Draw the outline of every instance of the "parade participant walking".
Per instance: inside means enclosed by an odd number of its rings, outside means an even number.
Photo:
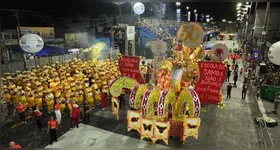
[[[103,90],[101,96],[102,102],[101,106],[102,104],[102,110],[105,110],[107,106],[107,95],[105,90]]]
[[[227,98],[225,99],[231,99],[231,93],[232,87],[230,82],[229,85],[227,87]]]
[[[234,81],[234,87],[237,87],[237,84],[236,84],[238,77],[238,72],[236,71],[235,70],[233,79]]]
[[[48,128],[47,133],[51,132],[50,133],[50,145],[54,144],[53,143],[53,141],[56,141],[57,143],[57,134],[58,124],[57,119],[56,121],[52,115],[50,119],[48,122]]]
[[[90,109],[89,103],[86,99],[85,102],[83,106],[84,118],[84,123],[89,123],[90,119],[90,112],[92,109],[91,107]]]
[[[73,104],[73,108],[70,122],[70,128],[73,128],[73,123],[74,121],[77,128],[78,128],[80,114],[80,110],[78,105],[77,104]]]
[[[36,104],[34,107],[34,117],[36,121],[38,129],[43,130],[42,127],[42,112],[40,111],[38,106]]]
[[[18,144],[14,144],[16,143],[13,141],[11,141],[10,144],[10,148],[17,149],[15,148],[20,148],[22,147]]]
[[[246,85],[243,85],[242,90],[242,99],[244,99],[245,101],[247,90],[247,89]]]
[[[231,74],[231,71],[229,67],[227,69],[227,82],[229,82]]]
[[[23,104],[21,103],[23,102],[19,102],[17,107],[16,108],[18,113],[20,117],[21,122],[22,126],[24,124],[26,124],[25,115],[25,111],[27,107]]]
[[[55,106],[55,111],[56,119],[58,123],[59,126],[61,122],[61,115],[60,106],[60,102],[61,101],[57,100]]]

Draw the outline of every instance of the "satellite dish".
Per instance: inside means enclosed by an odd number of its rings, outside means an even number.
[[[41,51],[44,46],[44,42],[42,38],[39,36],[35,34],[27,34],[22,37],[21,38],[19,42],[20,46],[25,52],[32,53],[36,53],[40,51]]]
[[[275,43],[269,48],[268,55],[268,57],[271,62],[272,63],[276,65],[280,65],[280,41]]]
[[[139,2],[135,3],[133,6],[133,10],[135,14],[140,15],[144,13],[145,9],[145,7],[143,3]]]

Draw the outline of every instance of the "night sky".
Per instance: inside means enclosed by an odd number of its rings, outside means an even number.
[[[87,15],[93,18],[97,18],[99,14],[115,14],[115,15],[119,13],[119,9],[117,5],[107,2],[108,3],[96,2],[71,2],[64,0],[57,0],[58,3],[55,3],[47,1],[33,1],[28,0],[20,1],[10,0],[5,0],[5,2],[1,2],[1,9],[13,9],[28,10],[31,12],[23,12],[19,13],[22,22],[26,24],[31,24],[35,26],[50,26],[58,21],[63,20],[59,18],[75,18],[76,15]],[[219,21],[223,19],[234,21],[236,20],[236,2],[223,2],[225,3],[217,2],[182,2],[180,7],[182,10],[182,14],[186,14],[186,6],[189,6],[192,12],[196,8],[200,16],[201,12],[205,15],[209,15],[215,19],[213,20]],[[16,24],[16,20],[13,13],[4,11],[2,14],[2,28],[13,28]],[[150,17],[158,15],[155,11],[160,3],[149,2],[145,4],[146,9],[145,13],[141,16],[146,17]],[[167,7],[166,15],[167,19],[174,20],[176,19],[176,7],[175,2],[166,3]],[[128,2],[122,5],[122,14],[131,14],[130,3]],[[153,9],[153,11],[150,10]],[[184,18],[181,19],[184,20]]]

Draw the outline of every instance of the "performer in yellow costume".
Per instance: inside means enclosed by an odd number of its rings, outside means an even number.
[[[42,102],[43,94],[41,95],[40,96],[41,92],[40,94],[38,90],[34,92],[35,104],[38,106],[36,107],[42,108]]]
[[[49,114],[52,110],[54,106],[54,95],[52,94],[50,89],[49,89],[44,92],[46,92],[45,99],[47,106],[48,112]]]
[[[66,107],[65,102],[66,104],[66,101],[64,97],[63,96],[62,94],[59,98],[59,102],[61,114],[62,112],[64,115],[64,111]]]
[[[59,99],[62,95],[61,88],[63,88],[59,85],[57,85],[54,90],[54,92],[55,100]]]
[[[27,87],[26,96],[27,101],[29,109],[30,108],[32,108],[34,106],[35,102],[34,94],[33,93],[29,87]]]
[[[78,90],[75,95],[77,100],[76,99],[76,104],[80,106],[82,105],[83,101],[83,93],[82,89],[78,89]]]
[[[22,89],[22,87],[19,87],[17,88],[18,92],[18,100],[16,104],[18,104],[18,102],[22,102],[20,103],[27,105],[27,100],[25,94],[25,93]]]
[[[94,104],[93,92],[92,91],[91,86],[90,88],[88,83],[86,83],[86,88],[85,93],[86,99],[89,103],[90,108],[93,108]]]
[[[4,90],[4,95],[6,102],[7,103],[11,103],[12,96],[11,95],[9,90],[5,87]]]

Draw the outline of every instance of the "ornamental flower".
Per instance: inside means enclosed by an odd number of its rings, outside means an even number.
[[[217,107],[222,109],[226,106],[225,105],[223,102],[219,102],[217,106],[219,106]]]

